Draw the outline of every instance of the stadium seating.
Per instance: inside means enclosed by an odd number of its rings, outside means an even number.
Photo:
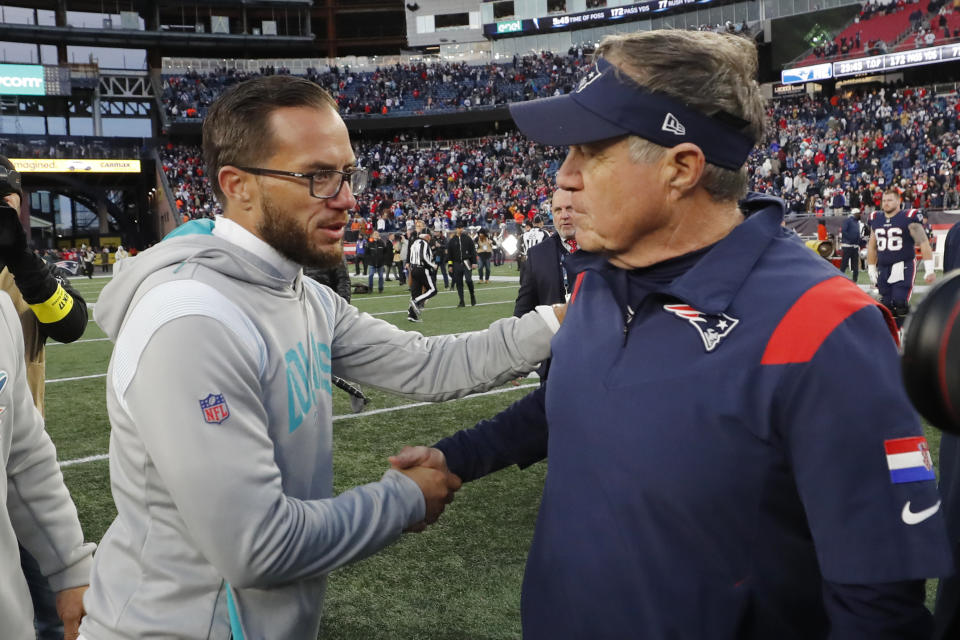
[[[901,3],[896,4],[889,14],[884,11],[862,11],[860,15],[835,36],[827,47],[814,49],[808,56],[797,62],[796,66],[814,64],[824,59],[841,59],[847,57],[867,55],[875,44],[880,42],[885,43],[878,48],[892,50],[906,46],[912,48],[912,38],[905,38],[912,30],[911,16],[920,11],[920,4],[916,3],[905,4]],[[841,48],[843,42],[848,43],[849,49],[845,54]],[[860,45],[856,47],[858,33]],[[905,44],[908,39],[910,44]]]
[[[957,128],[958,99],[957,95],[937,96],[922,88],[887,88],[817,99],[807,97],[773,102],[770,113],[774,126],[748,160],[752,190],[767,192],[783,197],[793,211],[814,213],[835,208],[872,208],[877,205],[882,188],[894,184],[905,191],[907,200],[914,206],[932,208],[960,206],[957,175],[954,166],[960,156],[960,135]],[[794,185],[801,174],[805,174],[800,190]]]
[[[69,158],[73,159],[80,158],[111,159],[120,158],[139,158],[146,139],[74,136],[60,136],[17,134],[10,134],[0,137],[0,155],[10,158],[37,158],[50,159]]]
[[[164,174],[179,213],[187,219],[210,217],[220,212],[220,208],[213,194],[212,189],[205,175],[201,152],[199,148],[169,144],[159,150]]]
[[[353,71],[345,67],[320,71],[309,69],[306,76],[328,90],[337,101],[344,117],[407,115],[490,107],[517,101],[569,92],[587,58],[581,49],[564,55],[547,53],[514,58],[511,62],[480,65],[447,62],[397,65],[369,71]],[[181,76],[165,75],[162,98],[168,116],[177,120],[202,120],[213,100],[227,88],[249,77],[290,72],[285,69],[264,68],[260,74],[226,70],[202,74],[192,72]]]
[[[960,12],[952,10],[945,11],[941,14],[926,16],[928,18],[911,24],[912,32],[905,37],[895,49],[897,51],[903,51],[917,48],[940,45],[950,42],[960,42]],[[932,43],[923,37],[932,32]]]
[[[402,141],[387,143],[358,143],[354,145],[359,165],[371,170],[371,189],[358,197],[357,213],[368,218],[388,212],[395,224],[416,217],[431,218],[456,214],[481,224],[488,220],[540,213],[542,204],[552,193],[553,177],[563,158],[566,150],[541,147],[518,137],[501,136],[469,140],[429,142]],[[160,150],[165,175],[181,215],[190,218],[211,217],[221,211],[203,172],[200,148],[171,144]]]
[[[960,137],[956,118],[945,115],[960,113],[957,96],[935,96],[923,89],[867,90],[844,97],[788,99],[771,103],[769,115],[774,125],[749,158],[750,189],[784,197],[792,211],[813,213],[834,208],[871,207],[883,187],[893,182],[910,192],[908,196],[918,207],[960,206],[957,177],[952,164],[960,159]],[[545,148],[516,137],[503,136],[464,140],[426,142],[411,140],[382,143],[357,142],[355,146],[360,165],[371,169],[372,187],[358,199],[357,213],[365,217],[378,216],[386,207],[401,219],[464,212],[476,222],[539,211],[543,201],[549,196],[565,150]],[[165,173],[181,214],[189,218],[211,216],[220,211],[204,175],[199,148],[170,145],[161,150]]]

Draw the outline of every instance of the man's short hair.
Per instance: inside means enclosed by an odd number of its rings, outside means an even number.
[[[902,199],[902,192],[897,188],[892,186],[885,189],[884,190],[882,195],[892,194],[896,196],[898,199]]]
[[[740,131],[755,142],[762,139],[766,121],[766,105],[756,80],[758,64],[756,46],[744,37],[701,31],[665,29],[606,36],[594,53],[609,60],[636,82],[651,91],[667,95],[706,115],[715,116],[723,112],[747,122]],[[746,165],[737,170],[731,170],[707,163],[700,183],[715,201],[739,200],[746,194],[748,181]],[[665,148],[637,136],[630,136],[631,156],[635,162],[653,162],[663,155]]]
[[[221,202],[225,201],[218,179],[219,170],[224,166],[258,166],[263,159],[274,154],[274,136],[269,124],[269,118],[275,110],[286,107],[310,107],[318,109],[330,108],[337,112],[337,104],[327,92],[312,81],[296,76],[278,75],[253,78],[235,85],[215,101],[209,111],[202,128],[203,152],[209,180],[216,196]]]

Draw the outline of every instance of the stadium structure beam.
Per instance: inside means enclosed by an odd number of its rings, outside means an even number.
[[[238,5],[249,7],[272,8],[278,6],[278,0],[203,0],[203,6],[220,7],[234,7]],[[62,0],[7,0],[2,4],[6,6],[45,10],[57,10],[60,5],[66,6],[66,2]],[[102,13],[104,9],[104,3],[100,0],[70,0],[69,10],[92,13]],[[131,9],[143,15],[149,12],[161,3],[156,0],[134,0],[130,3]],[[296,6],[309,7],[313,4],[312,0],[283,0],[282,6]],[[162,4],[173,7],[173,3],[164,1]]]
[[[147,118],[152,115],[152,102],[147,102],[124,100],[109,100],[100,98],[100,114],[114,117]]]
[[[101,98],[110,99],[126,99],[151,100],[154,96],[153,88],[149,78],[146,74],[140,75],[105,75],[99,76],[99,90]]]
[[[301,36],[229,34],[218,34],[166,31],[111,30],[41,25],[5,24],[0,24],[0,40],[36,44],[136,48],[155,48],[162,53],[182,55],[184,50],[207,46],[223,55],[246,54],[274,55],[279,48],[283,48],[291,54],[312,51],[314,43],[313,36]]]

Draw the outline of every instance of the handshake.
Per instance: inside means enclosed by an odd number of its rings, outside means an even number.
[[[392,468],[407,476],[417,483],[424,496],[425,504],[425,519],[409,527],[406,532],[421,532],[430,524],[436,522],[446,505],[453,501],[454,494],[462,485],[461,479],[447,468],[444,454],[438,449],[421,446],[406,446],[396,455],[390,457],[389,461]]]

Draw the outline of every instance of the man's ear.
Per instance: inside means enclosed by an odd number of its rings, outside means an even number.
[[[696,145],[692,143],[682,143],[666,150],[663,160],[663,169],[665,173],[666,187],[669,196],[677,199],[689,195],[699,183],[704,171],[706,163],[703,151]]]
[[[234,202],[243,207],[249,204],[253,196],[252,192],[253,176],[230,165],[226,165],[219,169],[217,177],[219,186],[227,201]]]

